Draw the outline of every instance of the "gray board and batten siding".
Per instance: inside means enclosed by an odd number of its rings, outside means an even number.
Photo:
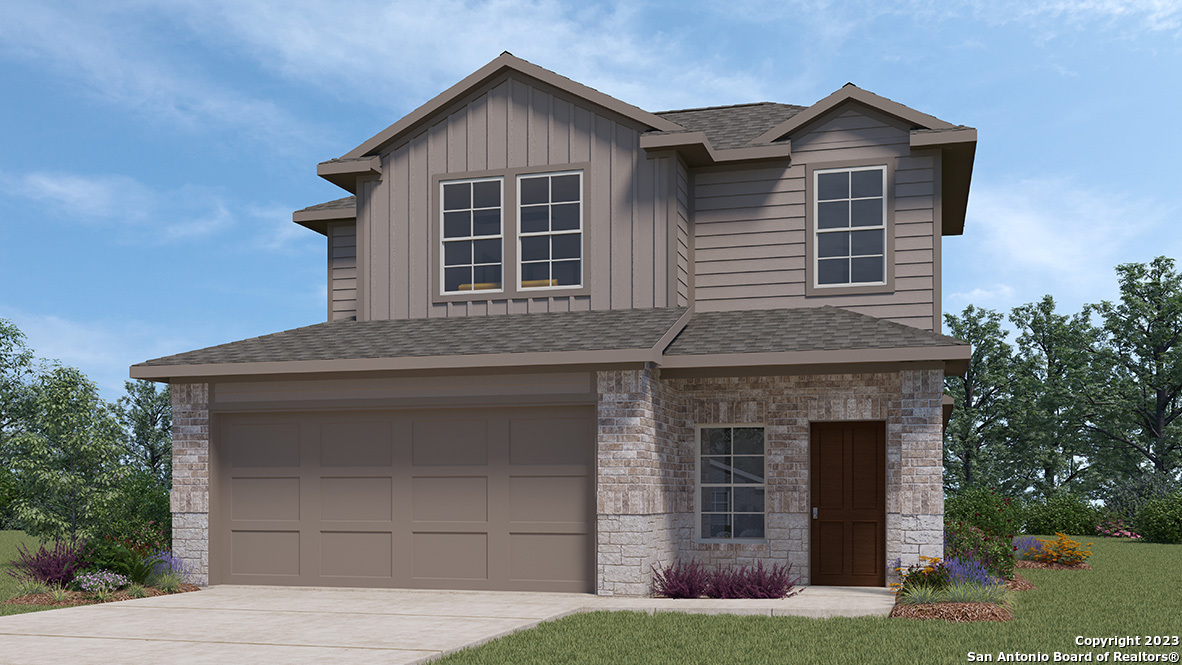
[[[359,320],[664,307],[683,305],[690,285],[679,286],[678,274],[688,277],[688,268],[669,267],[670,255],[688,260],[688,249],[679,252],[672,226],[679,223],[672,189],[677,186],[679,159],[671,152],[651,157],[639,147],[639,136],[647,127],[539,82],[502,74],[439,114],[438,121],[382,152],[382,178],[358,179],[357,198],[358,263],[362,282],[357,310]],[[526,294],[473,294],[471,299],[441,298],[434,291],[432,262],[434,230],[432,190],[441,175],[457,178],[534,168],[539,172],[562,170],[572,164],[584,164],[584,287],[571,296],[552,291]],[[515,225],[515,212],[504,210],[505,230]],[[504,271],[507,281],[516,270],[507,260]],[[688,242],[688,219],[680,224]],[[504,179],[505,188],[514,186],[511,174]]]
[[[909,127],[867,109],[847,107],[825,116],[792,137],[793,162],[766,162],[734,167],[696,169],[693,173],[694,306],[699,311],[809,307],[827,304],[929,330],[939,330],[938,203],[934,194],[940,166],[938,151],[914,155],[909,145]],[[807,261],[806,178],[810,167],[838,167],[850,164],[893,160],[895,177],[893,194],[894,288],[888,293],[849,294],[836,287],[832,295],[806,296]]]

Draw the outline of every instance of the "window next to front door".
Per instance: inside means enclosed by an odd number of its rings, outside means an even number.
[[[765,431],[763,427],[747,426],[700,426],[698,430],[698,491],[699,539],[711,541],[762,540],[765,535]]]

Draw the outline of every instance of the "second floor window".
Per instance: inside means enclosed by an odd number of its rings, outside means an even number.
[[[815,287],[868,284],[882,284],[886,282],[886,166],[862,167],[813,171],[815,195],[813,217],[815,221]]]
[[[559,287],[577,287],[583,284],[583,237],[582,233],[583,203],[583,173],[573,172],[518,176],[518,203],[520,262],[519,283],[520,289],[535,289]]]
[[[502,179],[487,179],[440,182],[442,206],[442,249],[443,291],[447,293],[482,291],[498,291],[503,289],[503,212]]]

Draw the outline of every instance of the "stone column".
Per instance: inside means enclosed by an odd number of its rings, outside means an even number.
[[[888,455],[888,462],[896,462],[896,478],[888,478],[887,548],[890,562],[900,557],[904,565],[917,562],[919,556],[943,557],[943,526],[944,498],[942,481],[943,461],[943,426],[942,402],[944,378],[942,369],[928,370],[905,370],[901,372],[900,445],[896,455]],[[896,576],[891,571],[888,575],[893,581]]]
[[[208,557],[209,493],[209,384],[201,383],[171,384],[173,479],[170,501],[173,518],[173,554],[184,562],[193,583],[202,586],[208,585],[209,561]]]

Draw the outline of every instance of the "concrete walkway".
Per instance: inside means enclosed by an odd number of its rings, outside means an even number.
[[[418,663],[574,613],[599,610],[670,611],[821,617],[834,616],[887,615],[894,601],[890,590],[848,587],[807,587],[794,598],[778,600],[676,600],[645,598],[611,598],[582,594],[258,587],[221,585],[198,592],[0,617],[0,663],[7,665],[39,664],[160,663],[175,665],[226,663],[282,663],[401,664]]]

